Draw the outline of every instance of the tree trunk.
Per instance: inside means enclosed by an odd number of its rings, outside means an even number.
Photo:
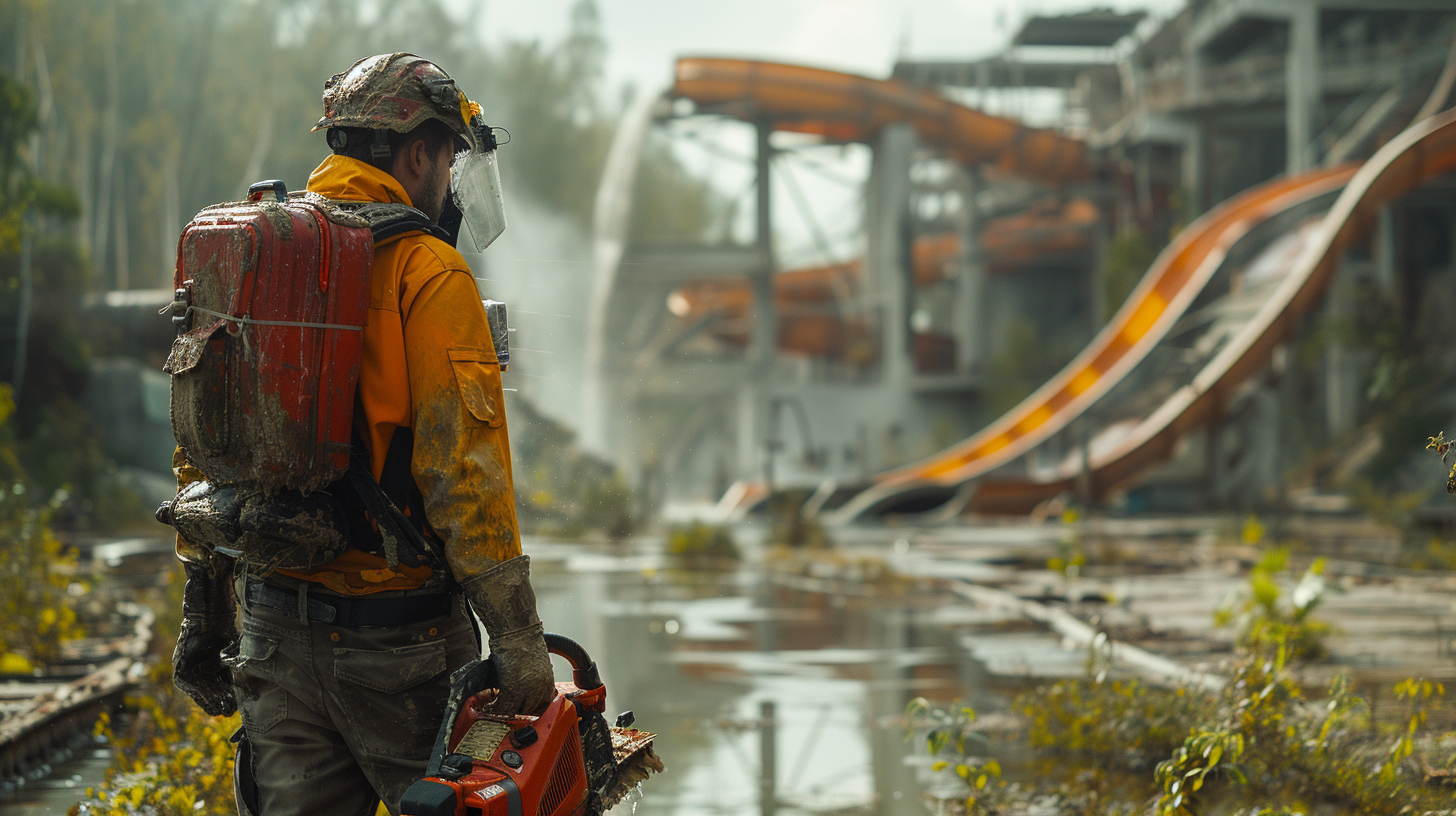
[[[96,216],[93,222],[95,233],[93,241],[91,257],[99,266],[104,265],[109,247],[108,232],[111,225],[118,136],[118,125],[119,84],[115,37],[107,37],[105,48],[105,70],[106,98],[101,126],[102,149],[96,200]],[[110,30],[116,31],[116,10],[114,4],[109,8]]]
[[[159,237],[159,262],[158,271],[160,287],[172,288],[176,245],[181,224],[181,210],[178,173],[180,147],[174,143],[169,147],[163,160],[162,207],[159,217],[160,232]]]
[[[114,262],[116,289],[126,289],[130,288],[128,215],[128,194],[124,171],[118,167],[116,175],[119,182],[113,188],[115,223],[115,257]]]

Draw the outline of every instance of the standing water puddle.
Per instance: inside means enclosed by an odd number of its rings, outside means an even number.
[[[983,671],[934,609],[951,598],[901,583],[878,592],[872,584],[810,578],[752,563],[722,572],[676,570],[660,557],[594,548],[589,556],[581,546],[529,542],[540,613],[548,628],[578,640],[596,660],[608,687],[608,717],[632,709],[638,727],[658,733],[657,750],[668,770],[644,784],[640,801],[620,804],[615,813],[657,814],[864,813],[925,813],[902,716],[907,699],[919,695],[946,701],[984,696]]]
[[[1005,617],[980,611],[918,579],[855,580],[858,568],[828,554],[828,573],[753,559],[720,571],[676,570],[653,540],[616,547],[527,540],[540,614],[548,629],[579,641],[596,660],[609,689],[608,718],[631,709],[638,727],[659,734],[656,749],[668,767],[612,811],[617,815],[804,813],[926,814],[915,745],[907,741],[902,717],[907,699],[919,695],[944,703],[962,699],[982,710],[1004,708],[1004,697],[987,691],[987,672],[1038,675],[1037,664],[1066,659],[1055,637],[1029,631],[1005,631]],[[0,816],[63,814],[106,771],[107,751],[85,749],[53,774],[0,803]],[[898,558],[882,532],[869,549],[903,574],[940,577],[947,565]],[[559,661],[558,677],[569,676]]]

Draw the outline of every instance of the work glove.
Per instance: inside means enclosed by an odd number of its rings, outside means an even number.
[[[529,581],[529,556],[522,555],[496,565],[479,575],[466,579],[461,585],[471,606],[486,628],[491,655],[498,658],[501,672],[499,693],[489,709],[496,714],[539,714],[555,697],[553,670],[543,635],[543,626],[537,614],[535,594]]]
[[[214,556],[205,562],[183,561],[186,578],[183,593],[183,617],[173,657],[173,677],[175,685],[211,716],[229,716],[236,710],[231,672],[223,661],[222,653],[236,638],[232,576],[232,562],[224,557]]]

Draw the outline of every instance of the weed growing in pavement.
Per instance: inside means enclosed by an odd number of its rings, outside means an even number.
[[[1134,813],[1181,816],[1216,813],[1269,816],[1320,811],[1354,814],[1439,813],[1451,808],[1450,780],[1456,779],[1456,733],[1431,728],[1431,712],[1446,693],[1441,683],[1415,678],[1394,686],[1401,707],[1378,719],[1344,674],[1325,689],[1303,688],[1294,669],[1324,652],[1321,639],[1329,630],[1312,616],[1324,591],[1318,563],[1287,593],[1278,585],[1288,568],[1286,551],[1267,551],[1251,576],[1248,592],[1220,618],[1239,629],[1237,656],[1225,672],[1228,682],[1218,691],[1192,686],[1164,688],[1133,680],[1110,679],[1104,666],[1091,659],[1087,677],[1043,685],[1018,696],[1012,710],[1024,719],[1029,761],[1008,767],[1009,776],[1032,781],[998,787],[959,807],[991,813],[1015,813],[1034,805],[1039,812],[1093,814]],[[940,723],[948,741],[974,725],[974,719],[961,711],[911,712],[927,723]],[[989,753],[987,747],[970,739],[971,755]]]
[[[915,698],[906,706],[907,737],[923,739],[928,754],[935,758],[930,767],[931,772],[937,776],[929,795],[939,812],[966,813],[995,812],[992,797],[1002,773],[1000,762],[985,755],[990,744],[977,729],[975,711],[969,707],[937,708],[924,698]]]
[[[1076,579],[1087,564],[1087,557],[1080,532],[1077,525],[1080,520],[1080,513],[1074,508],[1068,508],[1060,515],[1065,530],[1057,543],[1057,555],[1048,560],[1047,569],[1060,573],[1069,580]]]
[[[1265,549],[1251,572],[1247,589],[1227,601],[1215,614],[1215,624],[1221,627],[1233,626],[1238,632],[1241,646],[1253,652],[1264,653],[1276,645],[1282,645],[1296,662],[1320,659],[1326,653],[1324,639],[1330,632],[1329,625],[1311,616],[1322,601],[1327,590],[1324,559],[1316,559],[1289,593],[1285,593],[1279,580],[1286,577],[1290,552],[1285,546]]]

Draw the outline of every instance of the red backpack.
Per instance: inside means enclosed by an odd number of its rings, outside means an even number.
[[[163,370],[172,375],[171,411],[174,435],[191,460],[212,482],[275,495],[279,490],[313,491],[344,476],[350,464],[352,414],[368,310],[374,238],[368,221],[311,192],[289,196],[281,180],[252,185],[247,201],[221,204],[203,209],[181,234],[175,271],[176,300],[171,309],[179,333]]]

